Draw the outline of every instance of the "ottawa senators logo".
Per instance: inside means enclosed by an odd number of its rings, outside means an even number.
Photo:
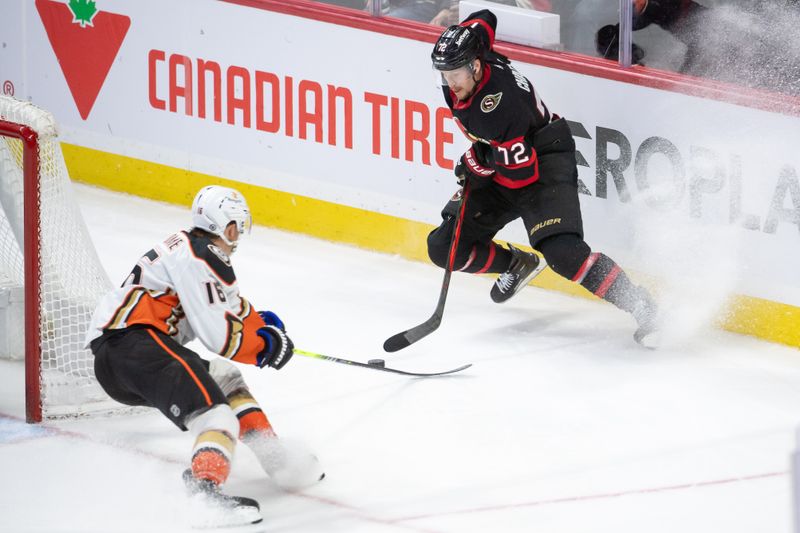
[[[501,100],[503,92],[500,92],[496,94],[491,94],[484,97],[481,102],[480,107],[484,113],[488,113],[494,110],[499,104]]]

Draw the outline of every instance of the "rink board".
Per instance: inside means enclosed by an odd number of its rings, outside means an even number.
[[[194,191],[209,183],[236,187],[247,197],[255,221],[270,220],[269,226],[304,233],[325,239],[355,245],[420,261],[428,261],[424,239],[433,227],[427,224],[260,187],[117,155],[65,144],[63,148],[67,162],[81,177],[82,182],[125,192],[134,191],[139,196],[187,206],[191,205]],[[800,346],[800,308],[755,297],[736,295],[726,306],[717,321],[719,326],[728,330],[794,346]],[[532,284],[541,287],[584,297],[593,298],[587,291],[546,269]],[[114,169],[112,176],[106,171],[110,168]],[[386,239],[387,235],[392,236],[398,240]]]
[[[427,60],[436,31],[418,24],[380,21],[344,10],[318,9],[312,18],[297,16],[303,2],[281,7],[280,2],[142,1],[102,0],[97,7],[101,10],[85,29],[74,23],[66,2],[13,0],[0,26],[9,43],[1,52],[3,89],[52,111],[61,126],[67,160],[73,179],[187,206],[195,190],[211,181],[232,183],[246,193],[258,223],[427,261],[424,237],[439,220],[439,211],[455,189],[451,166],[468,144],[449,117]],[[720,323],[730,329],[800,346],[800,295],[795,266],[800,263],[800,153],[800,120],[791,105],[726,91],[714,85],[620,70],[607,62],[507,46],[508,52],[551,110],[569,119],[577,142],[586,239],[594,249],[603,250],[639,277],[667,287],[682,287],[682,280],[729,287],[739,295],[720,315]],[[498,237],[524,245],[527,239],[521,224],[513,224]],[[543,286],[582,293],[551,274],[537,281]]]

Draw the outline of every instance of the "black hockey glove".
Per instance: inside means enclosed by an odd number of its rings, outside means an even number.
[[[492,181],[495,171],[482,162],[480,156],[482,149],[474,145],[468,151],[464,153],[457,163],[454,170],[459,185],[463,187],[467,179],[470,183],[472,188],[478,188],[487,185]]]
[[[258,313],[264,321],[266,325],[258,330],[257,333],[265,342],[265,347],[263,351],[257,355],[257,364],[261,369],[265,366],[269,366],[278,370],[287,364],[293,355],[293,351],[294,345],[290,338],[286,335],[284,323],[276,314],[270,311],[262,311]]]

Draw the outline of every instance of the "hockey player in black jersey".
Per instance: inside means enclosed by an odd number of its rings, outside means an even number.
[[[459,211],[459,200],[465,202],[460,234],[456,236],[455,258],[451,263],[453,270],[471,273],[499,273],[491,291],[491,298],[498,303],[504,303],[544,269],[546,260],[552,270],[633,315],[639,325],[633,337],[642,345],[653,347],[657,341],[656,305],[647,290],[633,284],[625,273],[612,259],[600,252],[593,252],[584,240],[578,192],[575,144],[566,121],[549,110],[529,80],[514,69],[507,58],[492,50],[497,20],[490,10],[482,10],[470,15],[462,22],[446,29],[435,44],[431,55],[434,68],[440,72],[444,96],[457,124],[473,144],[456,164],[455,173],[463,189],[444,207],[442,224],[428,235],[428,253],[434,263],[445,269]],[[543,255],[545,260],[511,246],[504,248],[492,240],[498,231],[517,218],[522,218],[532,247]]]

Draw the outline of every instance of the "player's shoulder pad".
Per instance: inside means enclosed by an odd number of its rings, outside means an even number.
[[[495,140],[518,118],[514,115],[519,112],[515,97],[508,84],[499,79],[502,75],[501,66],[491,65],[491,76],[488,81],[473,98],[471,108],[472,120],[479,122],[482,126],[482,137],[488,139]]]
[[[533,95],[533,87],[530,81],[516,69],[513,65],[500,62],[492,62],[487,64],[491,70],[490,78],[485,87],[486,92],[501,92],[507,97],[506,102],[512,105],[504,107],[513,107],[521,101],[528,101]]]
[[[212,243],[211,239],[206,236],[197,236],[190,232],[185,232],[190,242],[192,253],[196,258],[206,263],[215,274],[219,278],[225,283],[229,285],[233,284],[236,280],[235,274],[231,264],[230,257],[222,250]]]
[[[497,24],[497,16],[488,9],[484,9],[471,13],[460,22],[460,26],[470,26],[468,27],[479,29],[479,34],[484,43],[484,46],[489,50],[493,49]]]
[[[502,127],[509,122],[514,122],[524,118],[533,101],[533,88],[529,81],[510,65],[491,63],[491,77],[478,96],[477,104],[481,115],[484,115],[489,122],[498,124]]]

